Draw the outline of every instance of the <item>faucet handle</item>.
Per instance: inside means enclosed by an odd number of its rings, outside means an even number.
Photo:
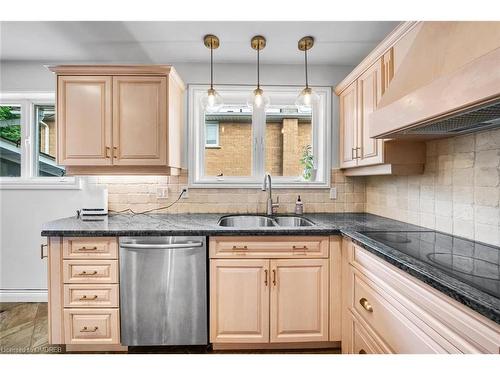
[[[279,206],[279,196],[276,197],[276,202],[274,203],[272,203],[272,213],[275,214],[276,214]]]

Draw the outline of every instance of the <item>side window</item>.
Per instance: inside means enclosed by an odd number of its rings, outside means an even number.
[[[17,177],[21,176],[21,141],[22,137],[21,132],[21,107],[14,105],[0,105],[0,176],[5,177]]]

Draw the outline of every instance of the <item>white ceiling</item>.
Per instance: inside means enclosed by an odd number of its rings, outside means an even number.
[[[221,40],[221,47],[213,53],[216,62],[237,63],[255,62],[255,51],[250,48],[250,38],[259,33],[267,38],[267,46],[261,53],[261,61],[265,64],[299,64],[303,62],[303,54],[297,50],[297,40],[306,35],[312,35],[317,42],[308,55],[310,64],[349,65],[357,65],[399,22],[273,22],[125,22],[0,22],[0,60],[46,61],[55,63],[66,62],[174,63],[179,62],[208,62],[209,53],[202,41],[203,36],[208,33],[216,34]]]

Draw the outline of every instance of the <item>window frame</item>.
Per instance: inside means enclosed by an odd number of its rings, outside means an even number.
[[[21,129],[20,166],[20,176],[0,176],[0,190],[43,190],[52,189],[57,190],[62,189],[81,190],[81,178],[74,176],[69,177],[67,176],[55,177],[46,176],[42,177],[37,175],[38,152],[35,150],[37,139],[35,118],[36,106],[51,105],[55,105],[55,94],[52,92],[26,92],[18,93],[4,92],[0,94],[0,105],[19,106],[21,111],[21,117],[20,121]]]
[[[252,112],[252,170],[253,176],[236,177],[232,176],[226,176],[222,179],[216,176],[204,176],[205,131],[201,131],[204,127],[205,118],[201,102],[209,86],[205,85],[188,85],[188,158],[189,178],[188,183],[190,188],[256,188],[261,187],[265,172],[265,142],[264,138],[266,121],[265,110],[260,113]],[[273,187],[282,188],[330,188],[331,160],[331,117],[332,105],[331,86],[315,86],[313,88],[320,99],[313,109],[312,140],[313,149],[319,151],[314,153],[314,161],[317,168],[317,180],[312,182],[298,181],[296,177],[280,176],[273,176]],[[246,99],[250,95],[253,85],[219,85],[216,90],[224,97],[238,96],[245,99],[240,103],[246,103]],[[300,86],[281,86],[266,86],[262,89],[270,95],[284,93],[297,95],[304,88]]]

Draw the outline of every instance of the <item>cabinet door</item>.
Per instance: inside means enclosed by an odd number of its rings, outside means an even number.
[[[167,86],[166,77],[113,76],[113,165],[167,165],[167,101],[166,94]]]
[[[328,259],[281,259],[271,261],[271,342],[309,342],[328,341]]]
[[[254,259],[246,260],[238,260],[215,259],[210,261],[210,342],[215,343],[269,343],[269,260]]]
[[[379,60],[360,76],[358,80],[358,103],[359,113],[358,143],[356,153],[358,160],[358,165],[369,165],[383,163],[383,140],[370,138],[369,129],[369,118],[371,113],[375,111],[381,96],[382,76],[381,72],[382,68],[381,60]]]
[[[58,76],[57,112],[58,140],[58,164],[70,166],[83,165],[91,166],[112,164],[111,154],[112,108],[112,78],[105,76]]]
[[[390,83],[394,75],[394,48],[390,48],[382,57],[382,77],[381,94],[383,95]]]
[[[357,82],[354,82],[342,92],[339,97],[340,125],[340,164],[341,168],[355,167],[357,163],[356,155],[355,155],[357,144],[358,113],[357,98]]]

